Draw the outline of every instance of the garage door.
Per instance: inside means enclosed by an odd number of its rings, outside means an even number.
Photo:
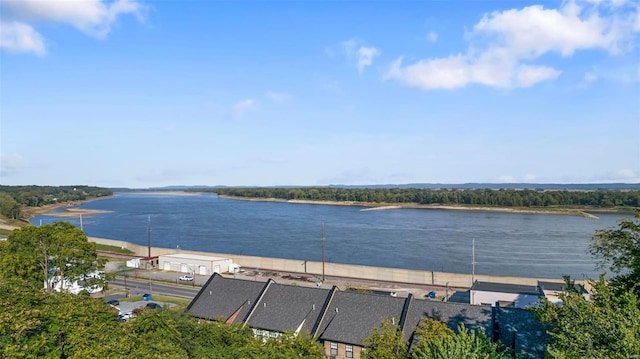
[[[184,273],[190,273],[189,268],[187,264],[181,264],[180,271]]]
[[[199,274],[202,275],[207,275],[207,270],[206,266],[199,266]]]
[[[214,273],[220,273],[220,265],[215,265],[214,268]]]
[[[171,266],[170,262],[165,262],[164,265],[164,270],[168,270],[167,271],[171,270]]]

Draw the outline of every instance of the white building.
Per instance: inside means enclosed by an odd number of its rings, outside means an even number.
[[[499,283],[485,282],[476,281],[473,285],[470,291],[470,303],[476,305],[489,305],[494,306],[497,301],[501,306],[506,307],[512,306],[516,308],[524,308],[538,304],[544,295],[537,286]]]
[[[84,286],[87,284],[83,281],[77,281],[71,282],[59,276],[53,276],[49,278],[49,286],[45,280],[44,285],[44,289],[51,288],[57,292],[68,292],[74,294],[78,294],[84,290],[91,294],[99,292],[103,290],[103,286],[96,285]]]
[[[158,259],[159,261],[159,268],[163,270],[180,272],[185,273],[191,273],[199,275],[210,275],[214,273],[226,273],[230,271],[230,266],[234,268],[232,260],[229,258],[225,258],[201,255],[189,254],[171,254],[169,255],[160,255]]]

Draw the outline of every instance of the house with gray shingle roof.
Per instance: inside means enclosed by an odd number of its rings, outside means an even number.
[[[537,357],[544,353],[546,340],[545,329],[528,310],[496,306],[443,302],[417,299],[410,295],[406,298],[393,297],[389,295],[374,294],[339,290],[335,287],[327,289],[277,284],[272,280],[264,282],[227,278],[215,273],[195,297],[187,309],[192,316],[201,320],[217,320],[221,318],[228,323],[241,323],[251,328],[256,336],[266,340],[286,332],[296,334],[306,332],[321,342],[325,349],[326,358],[359,358],[365,341],[384,320],[389,320],[401,330],[407,340],[407,345],[416,341],[414,330],[424,318],[431,318],[445,323],[455,331],[462,322],[467,328],[482,330],[495,341],[499,340],[516,351]]]
[[[190,315],[196,318],[204,320],[217,320],[223,318],[227,323],[238,322],[243,323],[250,311],[258,300],[260,296],[273,281],[262,282],[238,280],[230,278],[226,278],[217,273],[211,276],[211,277],[192,301],[187,308]]]
[[[409,303],[407,312],[403,322],[403,330],[406,339],[412,342],[412,336],[416,328],[426,317],[444,323],[452,330],[457,330],[460,324],[464,324],[467,329],[480,329],[491,336],[493,324],[492,320],[493,314],[492,308],[488,306],[474,306],[467,304],[445,302],[417,299],[409,295]]]
[[[321,323],[318,338],[325,347],[325,351],[330,357],[341,358],[359,358],[361,349],[364,345],[364,339],[373,334],[373,329],[377,327],[385,320],[389,320],[399,326],[402,317],[406,299],[382,295],[344,291],[337,291],[334,296]]]
[[[245,319],[245,325],[251,327],[258,337],[275,337],[281,333],[296,333],[305,332],[311,336],[317,327],[330,294],[332,290],[319,288],[291,286],[273,283],[259,300],[257,304]]]

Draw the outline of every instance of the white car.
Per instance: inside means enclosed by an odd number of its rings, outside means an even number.
[[[184,275],[178,278],[180,279],[178,280],[183,281],[193,281],[193,276],[189,275]]]

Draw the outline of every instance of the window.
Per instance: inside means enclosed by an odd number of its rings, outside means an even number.
[[[334,355],[334,356],[338,354],[338,344],[333,342],[330,342],[330,355]]]
[[[346,346],[346,357],[349,358],[353,358],[353,346],[348,344]]]
[[[269,332],[270,339],[271,338],[275,338],[277,337],[277,333],[275,332]]]

